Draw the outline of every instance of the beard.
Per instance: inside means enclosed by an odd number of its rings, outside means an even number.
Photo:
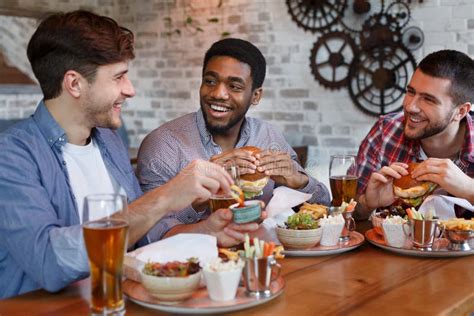
[[[214,123],[209,119],[208,114],[204,107],[208,106],[201,100],[201,109],[205,123],[206,127],[211,134],[224,135],[228,133],[230,129],[237,125],[237,124],[243,120],[251,104],[249,103],[247,107],[241,112],[235,114],[235,116],[231,116],[228,122],[224,124]]]
[[[408,139],[415,140],[419,140],[427,138],[438,134],[444,131],[452,121],[452,118],[454,110],[453,110],[441,120],[433,124],[431,124],[419,131],[413,135],[407,135],[407,122],[408,118],[406,112],[405,114],[404,123],[403,121],[404,127],[404,134]]]
[[[87,122],[93,127],[97,127],[113,129],[117,129],[121,127],[122,122],[119,116],[116,120],[114,114],[113,105],[103,103],[105,104],[92,103],[89,97],[84,104],[85,117]]]
[[[245,116],[245,114],[241,116],[232,117],[227,124],[212,124],[209,120],[205,111],[203,111],[203,115],[206,126],[206,127],[211,134],[216,134],[221,135],[225,134],[233,127],[239,123],[241,119]]]

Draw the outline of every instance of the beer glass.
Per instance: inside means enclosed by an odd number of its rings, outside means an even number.
[[[211,212],[215,211],[222,208],[229,208],[229,206],[236,203],[236,200],[230,196],[226,196],[225,194],[215,193],[209,200],[209,205]],[[224,165],[224,169],[230,174],[233,180],[235,185],[239,186],[240,180],[240,176],[238,166],[233,163],[229,162]]]
[[[83,216],[83,231],[85,244],[87,251],[89,260],[91,279],[91,313],[94,315],[125,315],[125,309],[122,288],[122,276],[124,255],[126,250],[127,244],[128,222],[126,219],[119,219],[113,218],[113,214],[119,211],[124,211],[125,216],[127,208],[127,201],[125,196],[116,194],[99,194],[97,195],[90,195],[85,198]]]
[[[341,206],[343,201],[349,203],[351,199],[355,199],[357,191],[357,179],[358,181],[356,166],[356,155],[332,155],[330,158],[329,173],[330,185],[332,196],[332,200],[331,204],[334,206]]]

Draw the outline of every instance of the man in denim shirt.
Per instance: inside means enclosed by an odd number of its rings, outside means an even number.
[[[168,212],[181,209],[195,201],[204,201],[221,188],[228,193],[232,180],[222,168],[210,162],[195,160],[165,185],[143,195],[136,179],[125,148],[116,131],[121,124],[120,111],[125,100],[136,93],[127,76],[128,62],[134,57],[132,32],[119,26],[114,20],[85,11],[76,11],[70,13],[53,15],[42,21],[29,43],[27,53],[34,72],[40,84],[44,97],[33,115],[0,135],[0,275],[0,299],[40,288],[50,291],[57,291],[72,282],[88,276],[89,270],[81,226],[81,206],[84,198],[87,194],[122,192],[127,195],[129,204],[127,214],[117,213],[118,218],[127,216],[129,223],[129,246],[148,243],[147,231]]]

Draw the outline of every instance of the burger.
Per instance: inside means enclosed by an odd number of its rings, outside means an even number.
[[[399,198],[405,207],[418,207],[423,201],[435,188],[437,184],[427,181],[418,181],[411,177],[411,172],[418,167],[419,163],[412,162],[414,163],[409,163],[407,171],[410,173],[398,179],[394,179],[393,184],[393,188],[395,196]]]
[[[255,170],[255,173],[250,174],[246,174],[240,175],[240,187],[244,193],[245,199],[250,199],[257,196],[261,195],[263,193],[263,189],[268,182],[269,178],[265,173]],[[252,146],[246,146],[239,149],[249,152],[253,155],[260,153],[262,151],[260,148]]]

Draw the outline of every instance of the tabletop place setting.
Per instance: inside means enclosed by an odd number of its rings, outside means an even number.
[[[297,196],[296,191],[286,188],[275,189],[274,198],[267,206],[269,217],[262,222],[263,232],[260,238],[247,235],[244,243],[237,247],[229,248],[219,248],[215,237],[197,234],[180,234],[148,245],[126,254],[127,220],[116,221],[111,214],[119,210],[126,210],[125,196],[115,195],[88,196],[85,201],[83,229],[91,267],[91,312],[97,314],[104,313],[121,314],[125,312],[124,295],[130,300],[144,307],[173,313],[208,314],[236,311],[267,303],[284,293],[285,281],[280,271],[285,262],[293,257],[318,257],[340,254],[359,248],[366,240],[375,247],[400,255],[422,257],[454,257],[474,254],[474,221],[462,219],[440,219],[432,209],[422,212],[414,207],[403,209],[400,205],[374,211],[370,219],[373,228],[366,231],[364,235],[356,231],[356,222],[353,216],[357,204],[355,200],[357,192],[356,157],[352,155],[333,155],[330,160],[329,175],[332,197],[331,206],[307,203],[308,195]],[[233,221],[238,224],[256,222],[261,223],[262,204],[257,198],[268,180],[260,177],[257,185],[248,179],[242,180],[238,166],[228,163],[225,168],[234,181],[230,195],[217,194],[208,199],[211,212],[221,208],[229,208],[233,214]],[[92,237],[108,240],[100,250],[95,248]],[[287,201],[288,205],[281,205],[279,198]],[[276,211],[275,203],[282,207]],[[264,225],[272,220],[274,225]],[[251,194],[244,191],[251,187]]]

